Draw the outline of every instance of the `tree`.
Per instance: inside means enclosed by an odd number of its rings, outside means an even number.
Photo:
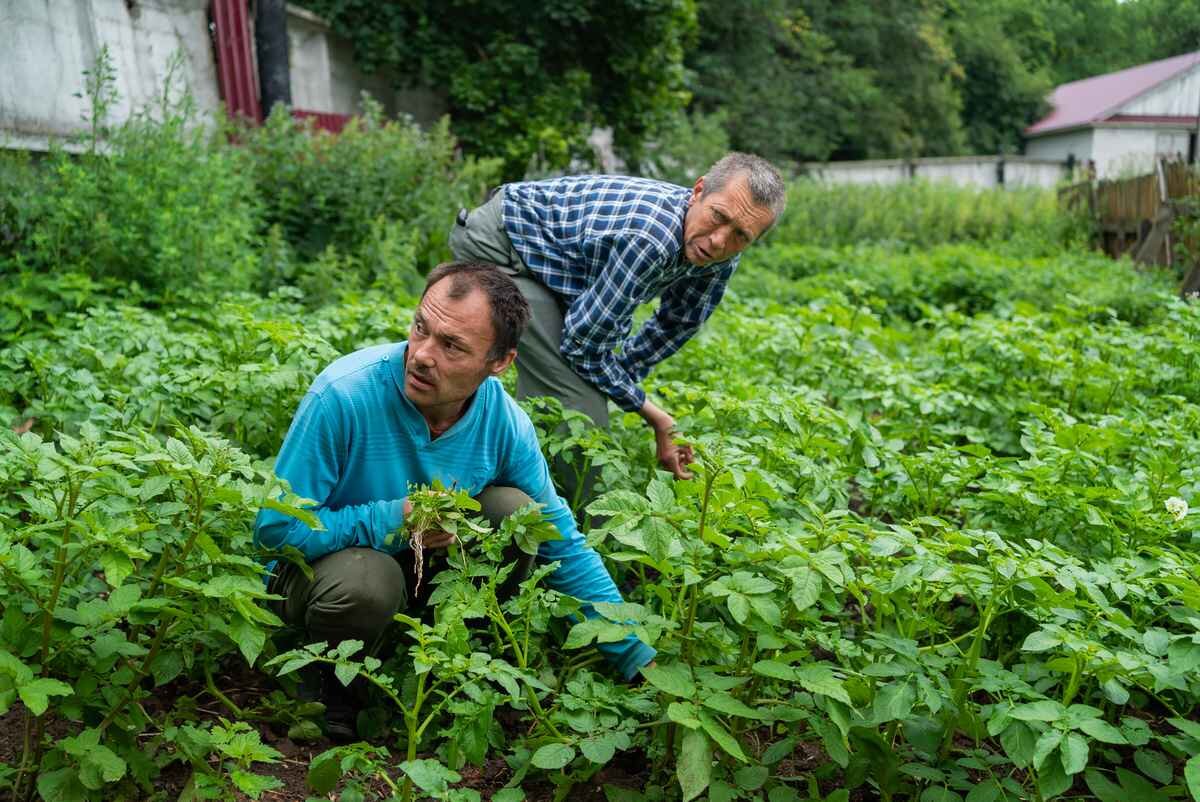
[[[354,42],[357,61],[368,71],[380,69],[404,77],[408,83],[441,89],[447,98],[454,133],[472,154],[503,157],[506,180],[522,177],[533,164],[546,168],[564,167],[573,156],[590,156],[585,140],[594,126],[612,126],[617,151],[636,160],[646,139],[688,103],[682,63],[684,47],[695,28],[695,10],[691,0],[407,0],[380,4],[371,0],[304,0],[303,4],[328,18],[336,31]]]
[[[814,28],[807,14],[792,0],[749,0],[733,4],[708,0],[698,5],[699,42],[688,58],[689,85],[694,97],[694,108],[703,113],[723,113],[731,146],[774,160],[816,161],[825,159],[858,131],[862,111],[878,100],[878,92],[866,71],[856,68],[849,57],[837,50],[831,38]]]
[[[1020,144],[1023,129],[1038,119],[1047,108],[1047,97],[1053,86],[1046,64],[1053,46],[1053,38],[1038,4],[1023,0],[961,0],[952,6],[947,17],[947,27],[956,58],[962,68],[960,91],[962,99],[962,117],[968,149],[975,153],[1014,152]]]
[[[801,0],[816,29],[828,35],[856,67],[867,72],[878,91],[878,101],[865,107],[858,129],[845,142],[837,156],[847,158],[948,155],[960,152],[965,141],[960,116],[962,101],[957,88],[963,74],[945,30],[943,0]]]

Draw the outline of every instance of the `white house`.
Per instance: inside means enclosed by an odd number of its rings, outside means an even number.
[[[86,130],[83,71],[92,67],[102,46],[107,46],[112,62],[118,100],[111,110],[111,121],[120,122],[153,100],[162,91],[170,63],[176,62],[173,76],[177,88],[187,88],[201,111],[215,112],[223,100],[230,109],[246,110],[237,101],[257,104],[258,91],[250,0],[0,0],[0,148],[46,150],[51,141],[63,140]],[[361,92],[367,91],[379,100],[390,115],[403,110],[424,124],[435,120],[443,112],[432,92],[396,92],[383,77],[362,75],[354,63],[352,46],[332,33],[325,21],[300,8],[289,6],[290,73],[295,114],[338,118],[358,112]],[[240,89],[240,98],[231,97],[231,88]]]
[[[1197,116],[1200,112],[1200,51],[1057,86],[1050,99],[1054,110],[1026,130],[1026,155],[1038,159],[1061,161],[1072,159],[1079,163],[1094,162],[1098,178],[1148,173],[1159,156],[1187,158],[1196,154]]]

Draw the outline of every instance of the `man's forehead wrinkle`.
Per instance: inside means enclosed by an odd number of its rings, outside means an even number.
[[[437,335],[465,341],[474,340],[483,345],[490,345],[492,337],[490,318],[486,309],[480,311],[478,300],[482,294],[477,290],[457,299],[447,299],[439,297],[441,293],[435,294],[436,284],[420,303],[418,311],[426,325],[437,324]]]

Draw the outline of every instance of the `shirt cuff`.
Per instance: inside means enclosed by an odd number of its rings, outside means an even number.
[[[377,538],[377,542],[371,544],[373,549],[389,554],[395,554],[407,548],[408,544],[404,534],[401,530],[404,523],[404,499],[387,501],[383,510],[383,533]]]
[[[643,389],[634,384],[628,394],[614,395],[611,396],[618,407],[627,412],[635,412],[641,409],[645,402],[646,398],[646,394]]]
[[[655,659],[657,652],[654,648],[631,636],[633,643],[614,663],[626,681],[631,680],[638,675],[640,668],[647,665]]]

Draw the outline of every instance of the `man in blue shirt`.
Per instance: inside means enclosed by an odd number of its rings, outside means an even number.
[[[335,644],[348,638],[373,643],[400,609],[409,606],[409,583],[398,555],[410,547],[399,531],[411,506],[406,499],[410,486],[435,482],[467,490],[478,499],[492,525],[526,504],[537,502],[563,537],[540,545],[539,558],[560,563],[547,580],[550,587],[586,602],[619,602],[622,598],[596,552],[585,543],[567,506],[556,493],[530,419],[505,392],[497,378],[514,362],[517,343],[529,319],[528,305],[512,281],[492,265],[455,261],[432,270],[406,342],[364,348],[335,361],[317,377],[301,402],[274,467],[298,495],[318,501],[313,511],[324,527],[315,531],[300,521],[268,509],[261,510],[254,529],[257,541],[270,548],[293,546],[301,551],[314,572],[310,580],[295,565],[282,566],[268,589],[285,598],[276,605],[283,620],[305,629],[310,640]],[[656,654],[652,648],[632,637],[598,647],[626,678],[631,678]],[[326,700],[331,735],[351,737],[354,711],[343,696]],[[444,549],[455,541],[451,534],[430,532],[423,537],[425,550]],[[327,695],[341,690],[337,682],[327,684]]]
[[[609,398],[622,410],[638,412],[655,433],[657,460],[678,478],[690,477],[691,448],[674,440],[674,418],[651,401],[638,385],[653,366],[678,350],[715,310],[737,265],[738,254],[767,231],[783,211],[787,191],[779,172],[764,159],[732,152],[719,161],[689,189],[660,181],[616,176],[578,176],[504,185],[481,208],[460,212],[449,238],[455,258],[492,262],[509,272],[531,305],[533,318],[517,352],[517,398],[545,395],[559,398],[565,407],[586,413],[598,426],[607,426]],[[629,336],[636,307],[657,297],[661,299],[657,310],[635,335]],[[568,498],[576,497],[574,472],[556,464],[555,473]]]

